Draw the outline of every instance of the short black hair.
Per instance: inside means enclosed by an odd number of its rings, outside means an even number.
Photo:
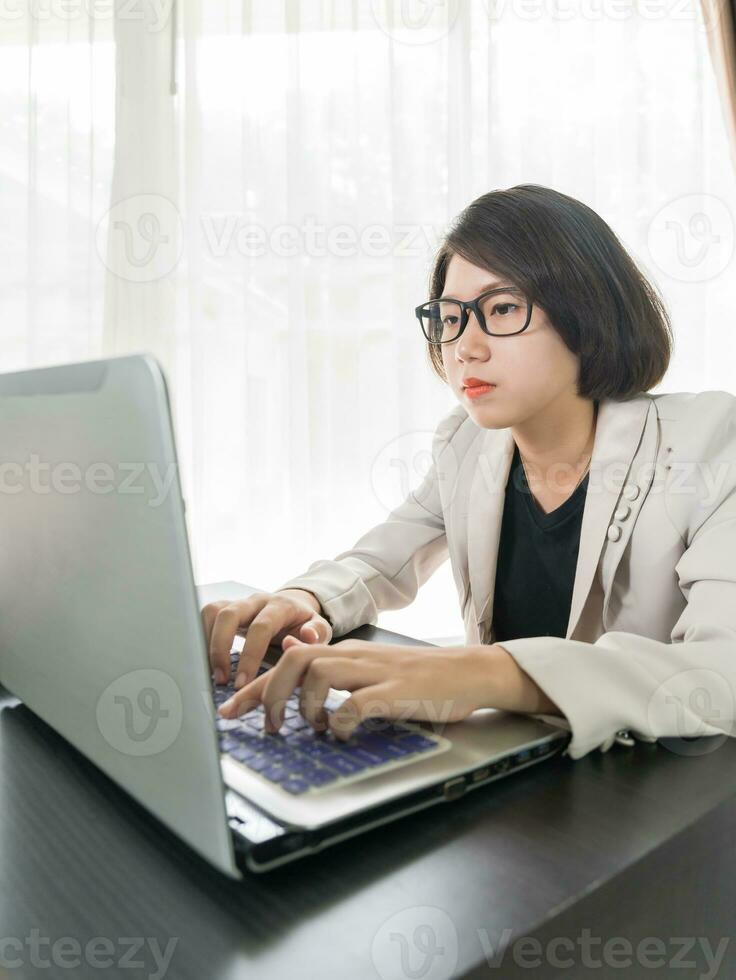
[[[501,275],[523,289],[531,301],[542,308],[567,347],[580,358],[577,395],[596,401],[602,398],[625,400],[658,385],[667,371],[674,346],[671,324],[664,302],[606,222],[594,210],[570,196],[541,185],[525,184],[486,193],[473,201],[454,219],[435,257],[430,276],[430,300],[442,296],[449,261],[455,253],[475,265]],[[440,346],[427,343],[431,368],[446,383]]]

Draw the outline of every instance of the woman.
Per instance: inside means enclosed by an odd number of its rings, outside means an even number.
[[[596,747],[606,750],[622,729],[642,738],[731,734],[736,684],[736,397],[725,392],[646,394],[665,376],[672,350],[672,331],[662,302],[603,219],[570,196],[536,185],[524,185],[478,197],[457,217],[439,252],[431,275],[429,301],[416,308],[432,365],[460,402],[438,425],[433,442],[433,466],[420,486],[381,523],[333,560],[320,560],[273,592],[206,606],[203,615],[216,681],[225,682],[235,631],[249,626],[233,696],[220,710],[230,718],[262,702],[271,732],[281,725],[284,701],[301,684],[301,710],[310,723],[344,738],[370,715],[452,721],[484,706],[542,715],[573,732],[566,754],[577,759]],[[413,601],[419,587],[449,555],[466,629],[466,646],[420,648],[331,639]],[[254,676],[270,642],[282,642],[284,653],[273,670]],[[323,706],[329,687],[352,692],[347,702],[328,715]]]

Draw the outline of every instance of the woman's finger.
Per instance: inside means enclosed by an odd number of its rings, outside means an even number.
[[[302,715],[312,726],[321,730],[327,726],[328,711],[323,707],[330,689],[353,691],[360,687],[379,683],[386,675],[386,667],[369,660],[326,656],[313,661],[307,670],[302,681],[299,700],[299,710]],[[280,726],[281,720],[277,715],[275,719],[277,731]]]
[[[328,623],[321,617],[315,617],[300,625],[297,630],[287,634],[282,640],[282,647],[284,651],[295,644],[300,642],[312,644],[317,643],[326,644],[331,638],[331,629]]]
[[[245,714],[261,705],[263,693],[270,670],[269,670],[249,683],[219,707],[220,716],[226,718],[235,718]]]
[[[334,735],[342,740],[348,739],[359,725],[371,718],[383,718],[390,719],[398,717],[405,718],[400,713],[393,697],[391,683],[387,680],[380,683],[359,688],[335,710],[328,715],[328,728]]]
[[[322,657],[335,657],[336,647],[340,647],[340,656],[356,658],[365,656],[365,651],[350,646],[298,643],[285,650],[274,667],[268,673],[268,679],[263,694],[263,702],[267,719],[273,719],[275,725],[279,721],[286,703],[297,687],[301,685],[304,676],[309,666],[313,661]]]
[[[371,659],[379,659],[382,653],[378,645],[373,645],[365,641],[341,641],[333,645],[323,644],[310,644],[297,641],[284,651],[276,664],[263,675],[243,687],[231,698],[221,706],[220,710],[223,717],[234,717],[238,714],[240,704],[252,699],[254,691],[258,691],[263,700],[267,715],[272,712],[274,704],[280,701],[284,705],[295,689],[300,686],[303,676],[311,662],[320,657],[334,657],[339,653],[339,657],[358,660],[365,657],[368,650],[372,653]],[[254,688],[253,684],[263,682],[263,687]],[[385,657],[386,662],[391,663],[391,657]]]
[[[209,644],[210,661],[215,671],[215,679],[217,683],[224,683],[229,679],[231,666],[230,656],[235,636],[238,629],[247,625],[268,600],[268,596],[256,595],[246,599],[224,604],[216,613],[212,626]]]
[[[285,702],[302,682],[304,676],[310,665],[319,658],[334,657],[359,659],[366,656],[365,648],[349,641],[332,645],[298,643],[286,649],[275,666],[269,671],[270,679],[266,689],[264,702],[268,715],[275,702]]]
[[[206,604],[201,610],[201,615],[207,647],[209,649],[210,640],[212,628],[214,624],[215,618],[220,609],[229,604],[229,600],[218,600]]]
[[[328,650],[332,653],[331,648],[325,644],[298,643],[281,654],[277,663],[267,672],[238,691],[219,708],[225,718],[233,718],[240,713],[240,707],[243,702],[253,698],[253,685],[262,679],[264,683],[263,688],[256,688],[266,710],[267,719],[273,710],[274,703],[281,699],[285,703],[294,692],[294,688],[299,686],[302,676],[313,656],[326,656]]]
[[[255,677],[269,646],[273,642],[274,638],[287,624],[293,613],[293,608],[285,603],[270,601],[250,621],[236,672],[235,683],[236,689],[241,688]]]

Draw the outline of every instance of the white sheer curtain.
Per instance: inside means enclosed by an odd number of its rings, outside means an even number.
[[[109,206],[114,137],[114,47],[112,39],[112,17],[96,19],[81,11],[66,20],[53,15],[45,4],[4,4],[0,13],[0,370],[9,371],[37,364],[92,357],[99,351],[102,337],[104,272],[94,243],[97,216]]]
[[[118,22],[115,175],[107,168],[108,199],[87,202],[86,256],[69,256],[63,234],[39,254],[40,163],[39,90],[29,85],[28,63],[40,46],[19,32],[12,52],[16,68],[1,60],[2,97],[23,132],[0,129],[0,173],[16,172],[16,191],[0,190],[15,216],[1,243],[11,256],[12,331],[0,338],[6,366],[150,348],[161,357],[170,375],[198,580],[236,578],[266,589],[348,546],[399,501],[422,473],[434,424],[453,401],[428,367],[412,308],[425,298],[430,259],[446,223],[478,193],[523,182],[541,182],[580,198],[604,215],[663,291],[674,316],[677,357],[660,390],[736,389],[736,354],[730,300],[736,193],[699,6],[627,7],[482,0],[433,5],[363,0],[250,0],[208,5],[189,0],[178,5],[178,25],[160,3],[143,22]],[[381,614],[381,624],[423,636],[462,635],[450,569],[443,567],[408,609]],[[57,133],[63,163],[42,162],[62,184],[67,148],[79,138],[91,160],[110,148],[90,122],[67,120]],[[50,271],[61,264],[88,304],[56,309]],[[109,40],[86,39],[86,57],[112,65]],[[96,107],[102,96],[98,83],[85,94]],[[108,264],[104,325],[99,301]],[[42,97],[52,105],[62,86]],[[49,304],[42,325],[37,304]]]

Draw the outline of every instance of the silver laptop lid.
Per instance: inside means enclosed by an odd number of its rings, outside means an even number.
[[[230,875],[238,875],[227,819],[203,631],[194,588],[165,382],[156,361],[147,356],[127,357],[0,375],[0,682],[210,862]]]

